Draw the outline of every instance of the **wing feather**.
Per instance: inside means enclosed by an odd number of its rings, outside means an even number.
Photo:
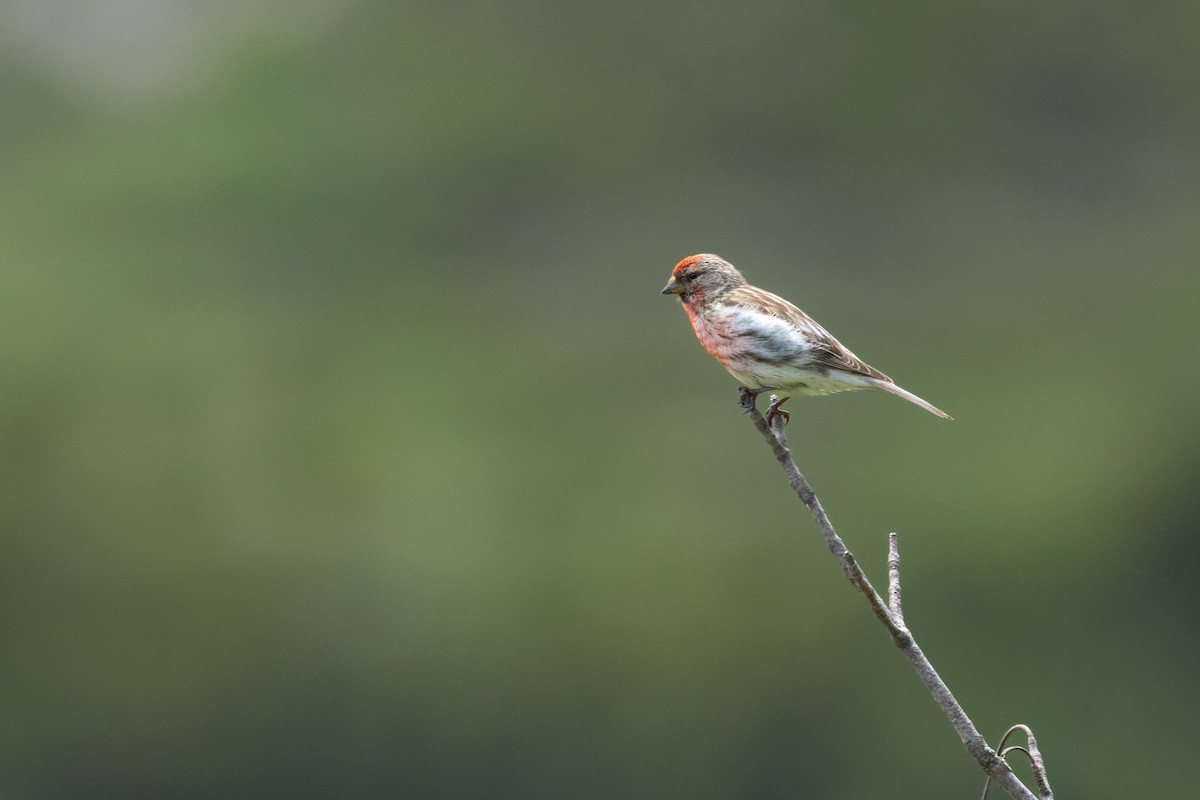
[[[796,306],[776,295],[751,285],[744,285],[730,292],[726,299],[731,304],[757,310],[785,321],[808,338],[813,344],[814,348],[811,354],[817,365],[865,376],[886,382],[893,383],[888,376],[864,362],[813,319]]]

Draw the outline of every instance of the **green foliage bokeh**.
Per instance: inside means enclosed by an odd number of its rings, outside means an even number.
[[[792,401],[792,446],[835,523],[878,583],[888,530],[901,533],[909,620],[927,652],[990,740],[1015,721],[1035,728],[1060,796],[1180,796],[1195,785],[1190,709],[1200,705],[1195,477],[1199,463],[1196,297],[1200,297],[1197,7],[1179,3],[1153,13],[1132,3],[792,4],[328,3],[264,2],[136,16],[134,6],[100,3],[86,20],[57,4],[17,4],[2,13],[0,114],[0,562],[1,794],[13,797],[217,797],[836,798],[971,796],[981,778],[940,714],[844,579],[750,423],[737,413],[735,383],[699,349],[676,302],[657,293],[675,261],[694,252],[717,252],[811,313],[865,359],[956,417],[947,423],[881,394]]]

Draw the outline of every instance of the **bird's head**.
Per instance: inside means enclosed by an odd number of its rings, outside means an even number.
[[[734,266],[717,255],[709,254],[697,254],[684,259],[676,265],[668,282],[662,290],[662,294],[677,294],[685,305],[693,305],[716,299],[746,283],[744,277]]]

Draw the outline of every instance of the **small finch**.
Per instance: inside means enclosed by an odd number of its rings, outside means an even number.
[[[662,293],[678,295],[702,346],[749,390],[776,390],[784,396],[772,403],[766,416],[789,416],[779,406],[793,396],[821,395],[863,389],[883,390],[913,403],[944,419],[951,416],[894,383],[888,376],[864,362],[800,309],[776,295],[749,284],[732,264],[713,254],[698,254],[679,261]]]

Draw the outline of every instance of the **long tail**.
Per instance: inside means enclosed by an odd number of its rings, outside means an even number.
[[[889,381],[876,379],[871,379],[870,382],[872,386],[902,398],[944,419],[953,419],[950,415],[946,413],[919,397]]]

